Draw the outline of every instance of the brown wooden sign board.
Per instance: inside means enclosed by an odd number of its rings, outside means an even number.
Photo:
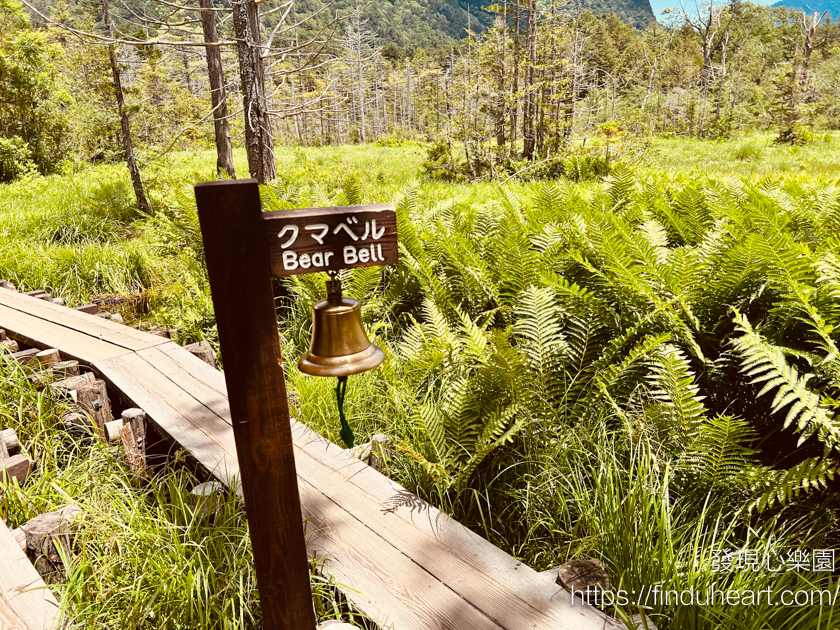
[[[302,209],[266,212],[262,216],[267,238],[272,275],[277,277],[349,268],[397,264],[398,260],[398,247],[396,213],[395,208],[388,204],[373,204],[352,206]]]

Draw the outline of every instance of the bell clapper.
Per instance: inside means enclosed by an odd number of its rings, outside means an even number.
[[[347,449],[353,448],[355,438],[354,433],[347,420],[344,411],[344,402],[348,377],[342,376],[337,378],[337,384],[335,388],[340,421],[341,425],[340,436]]]

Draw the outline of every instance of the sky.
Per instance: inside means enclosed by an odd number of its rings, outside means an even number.
[[[660,14],[663,9],[670,7],[679,7],[679,0],[650,0],[653,11],[658,20],[662,21],[662,17]],[[766,5],[772,4],[778,0],[749,0],[755,4]],[[684,0],[686,7],[688,7],[695,4],[694,0]]]

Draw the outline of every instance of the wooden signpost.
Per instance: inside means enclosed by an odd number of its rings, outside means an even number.
[[[262,213],[257,180],[198,183],[195,189],[240,469],[240,477],[249,523],[265,630],[314,630],[315,623],[288,408],[271,277],[394,263],[398,260],[395,208],[384,204]]]

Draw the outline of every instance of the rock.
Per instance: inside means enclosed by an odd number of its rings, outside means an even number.
[[[26,552],[27,546],[25,533],[22,528],[18,528],[11,531],[11,534],[16,543],[20,546],[21,551]]]
[[[124,321],[122,317],[119,313],[115,313],[111,315],[110,320],[120,324],[124,323]]]
[[[558,569],[557,583],[577,595],[589,603],[595,605],[601,601],[603,591],[610,591],[610,577],[606,570],[600,562],[593,560],[576,559],[561,565]]]
[[[60,306],[65,306],[65,301],[61,298],[56,297],[52,299],[52,303],[53,303]]]

